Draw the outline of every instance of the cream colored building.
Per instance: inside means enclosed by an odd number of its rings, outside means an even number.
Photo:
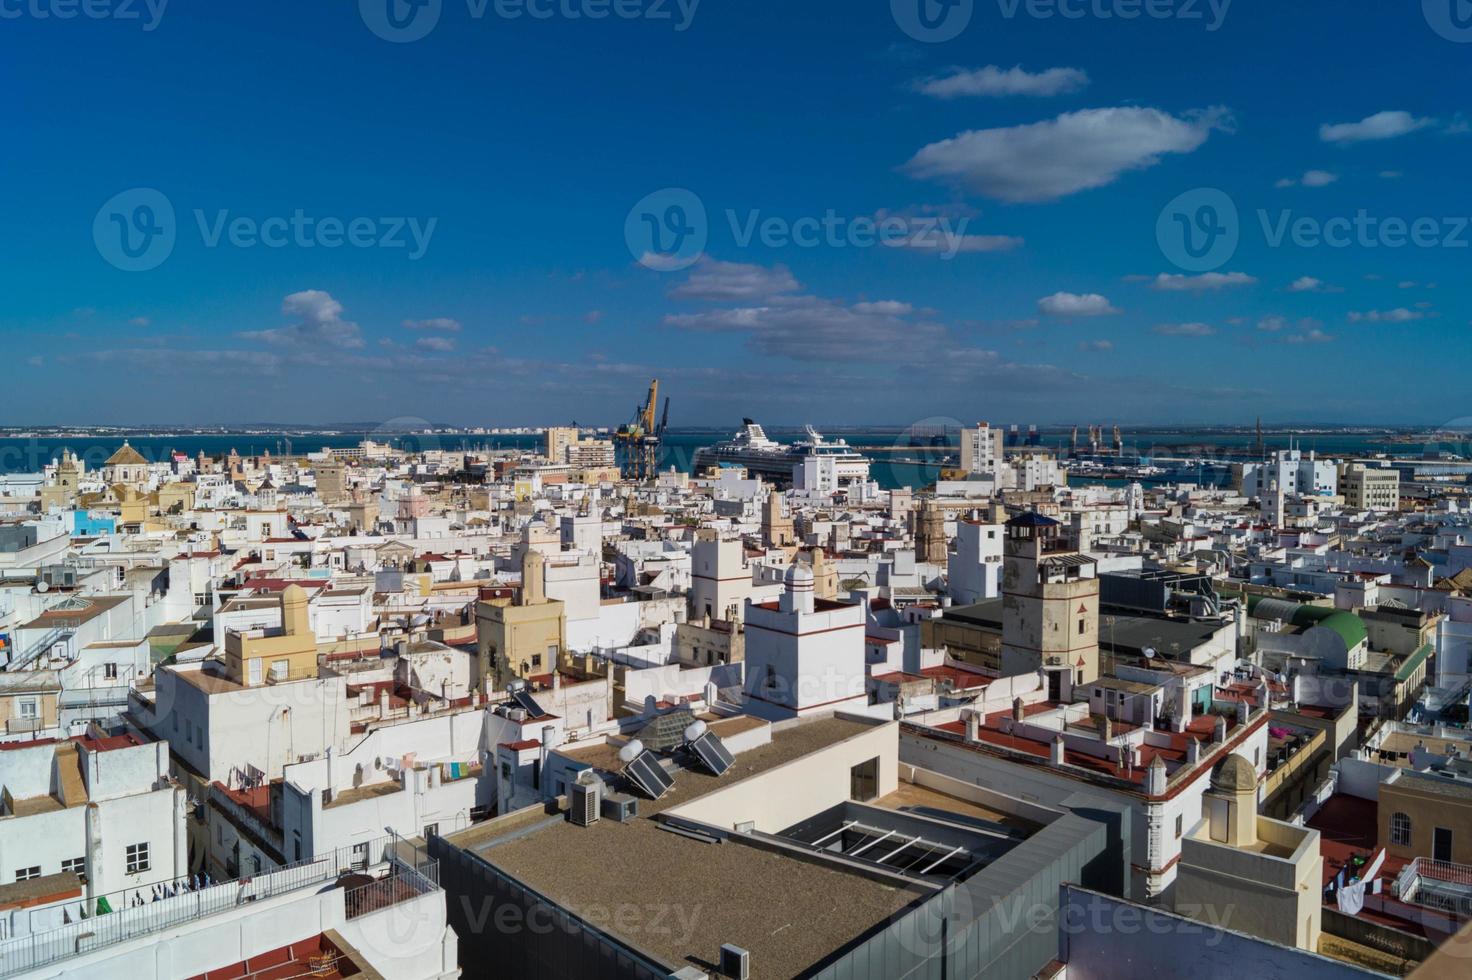
[[[476,619],[480,674],[489,690],[502,690],[512,681],[556,671],[559,653],[566,649],[566,610],[563,601],[548,599],[545,594],[545,557],[534,546],[524,551],[522,566],[522,589],[516,605],[505,605],[485,601],[477,602]]]
[[[260,630],[227,633],[225,646],[227,675],[236,683],[246,687],[258,687],[267,683],[316,678],[318,671],[316,634],[310,625],[307,594],[300,586],[290,585],[281,593],[282,629]]]
[[[1359,463],[1350,463],[1339,466],[1339,492],[1343,496],[1346,508],[1358,511],[1374,511],[1393,512],[1399,510],[1399,472],[1393,469],[1368,467]]]
[[[1213,776],[1211,789],[1203,795],[1202,818],[1184,837],[1174,890],[1175,912],[1282,944],[1316,952],[1321,928],[1322,861],[1319,832],[1257,815],[1257,775],[1251,762],[1236,753],[1228,756]]]
[[[995,474],[1001,469],[1004,458],[1004,431],[1000,428],[992,428],[988,423],[980,422],[974,428],[962,430],[960,458],[961,470],[967,474]]]

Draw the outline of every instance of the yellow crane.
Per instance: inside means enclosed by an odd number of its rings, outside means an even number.
[[[650,384],[647,398],[643,405],[636,408],[632,420],[619,428],[615,434],[615,442],[623,457],[622,471],[625,478],[641,481],[655,479],[664,436],[667,427],[670,401],[666,398],[662,417],[656,425],[656,412],[658,405],[659,381],[655,378]]]

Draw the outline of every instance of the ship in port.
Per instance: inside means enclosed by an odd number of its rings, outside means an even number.
[[[802,467],[810,457],[824,457],[833,459],[835,481],[842,485],[868,481],[870,472],[870,459],[851,448],[843,439],[828,440],[811,426],[805,426],[806,438],[792,443],[781,443],[767,436],[761,426],[748,417],[731,439],[697,450],[692,461],[697,474],[713,467],[744,467],[749,476],[784,484],[793,482],[796,469]]]

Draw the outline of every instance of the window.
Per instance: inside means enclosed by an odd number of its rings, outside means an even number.
[[[1086,634],[1086,619],[1078,619],[1078,634],[1081,636]]]
[[[1178,839],[1182,837],[1183,829],[1183,815],[1178,814],[1175,819],[1175,837]]]
[[[425,825],[423,832],[424,839],[427,840],[432,836],[438,836],[439,832],[439,827],[438,823],[433,823]]]
[[[130,844],[126,848],[126,874],[133,875],[148,871],[150,869],[149,848],[149,843]]]
[[[118,665],[115,663],[107,663],[103,665],[104,667],[104,679],[114,680],[118,678]]]
[[[26,720],[36,720],[39,716],[39,707],[37,699],[33,698],[23,698],[19,700],[19,718]]]
[[[30,867],[17,869],[15,873],[15,880],[18,882],[39,878],[41,874],[40,866],[32,866]]]
[[[61,864],[61,870],[64,872],[70,872],[76,874],[85,884],[86,878],[86,860],[84,856],[75,858],[63,860]]]
[[[1390,826],[1390,844],[1407,846],[1411,844],[1412,825],[1409,815],[1403,812],[1397,812],[1391,815]]]
[[[860,802],[866,802],[874,799],[878,794],[879,772],[879,761],[877,757],[862,763],[851,767],[851,799]]]

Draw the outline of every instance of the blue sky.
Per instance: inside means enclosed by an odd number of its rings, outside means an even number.
[[[498,16],[496,0],[442,0],[428,35],[402,44],[380,38],[389,2],[414,30],[406,0],[258,0],[245,4],[93,0],[108,17],[58,19],[61,0],[0,2],[4,129],[0,340],[10,354],[5,414],[12,423],[428,420],[488,424],[621,422],[656,375],[674,398],[674,423],[896,423],[946,417],[1029,423],[1295,420],[1438,423],[1464,416],[1469,340],[1468,74],[1472,36],[1442,17],[1454,2],[1156,0],[1159,17],[1121,18],[1144,3],[1116,0],[1046,2],[903,0],[620,0],[625,16],[587,19],[600,0],[557,0],[548,18]],[[676,200],[682,251],[658,255],[643,214],[665,223]],[[934,42],[913,17],[923,1],[943,34]],[[1187,228],[1201,245],[1223,243],[1199,258],[1181,248]],[[864,237],[885,218],[886,244]]]

